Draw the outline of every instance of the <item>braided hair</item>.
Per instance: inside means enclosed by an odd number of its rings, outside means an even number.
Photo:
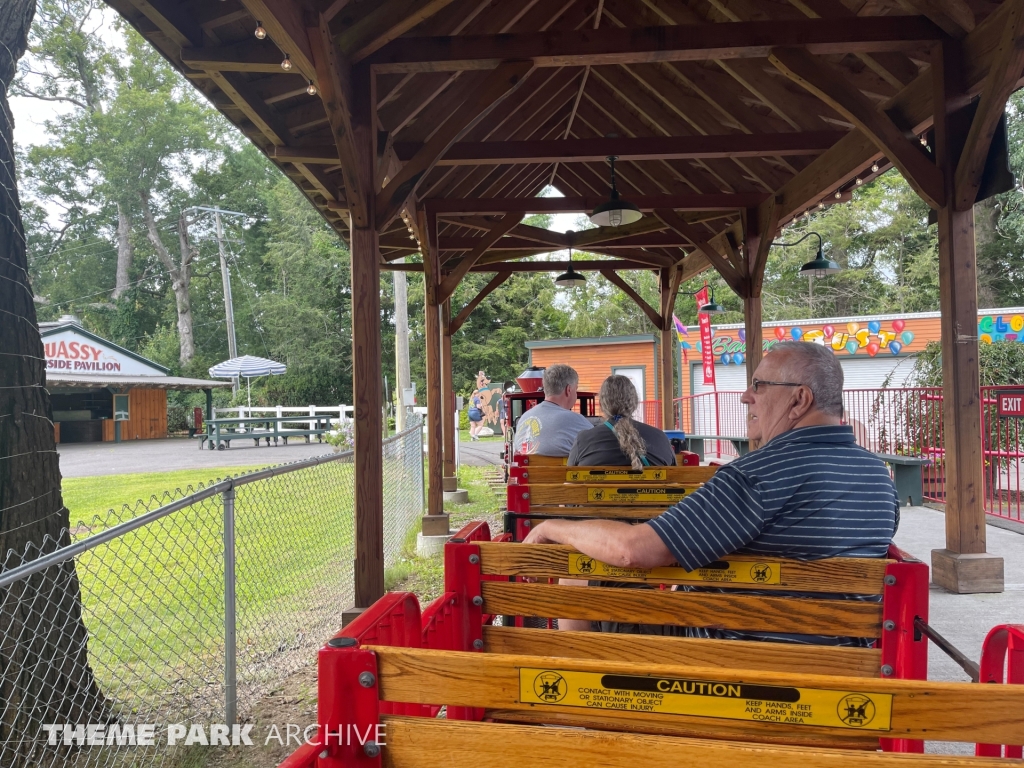
[[[641,469],[643,465],[641,459],[647,452],[646,444],[633,422],[632,416],[638,405],[638,397],[632,381],[625,376],[611,375],[602,383],[599,394],[600,408],[604,416],[612,426],[621,450],[629,458],[632,469]]]

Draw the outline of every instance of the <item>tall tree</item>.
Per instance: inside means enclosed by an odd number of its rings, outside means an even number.
[[[0,571],[51,548],[70,543],[68,509],[63,505],[50,399],[46,389],[44,355],[27,268],[26,245],[15,173],[12,118],[6,95],[19,59],[26,49],[28,29],[35,9],[34,0],[8,0],[0,5],[0,311],[4,317],[0,325],[0,506]],[[80,587],[72,560],[24,579],[0,593],[0,612],[6,637],[17,640],[0,644],[0,699],[5,705],[0,730],[6,765],[20,766],[32,763],[41,723],[70,722],[105,722],[105,703],[87,662],[87,633],[82,622]]]

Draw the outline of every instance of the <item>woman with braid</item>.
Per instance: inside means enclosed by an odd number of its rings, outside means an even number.
[[[611,375],[602,384],[599,394],[599,406],[605,421],[588,430],[584,430],[577,435],[567,461],[568,466],[630,466],[636,470],[647,466],[672,466],[675,462],[672,447],[665,433],[654,427],[633,420],[632,415],[638,407],[637,393],[632,381],[625,376]]]

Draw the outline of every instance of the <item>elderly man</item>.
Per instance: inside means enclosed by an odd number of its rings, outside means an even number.
[[[582,415],[571,410],[576,403],[579,379],[576,371],[568,365],[556,364],[546,368],[543,377],[543,389],[546,399],[525,413],[519,420],[515,434],[514,449],[517,454],[536,454],[550,456],[568,456],[578,433],[592,427],[589,421]]]
[[[609,564],[632,567],[655,567],[676,563],[691,571],[735,552],[808,560],[832,557],[884,557],[898,524],[898,497],[884,462],[856,444],[851,427],[841,425],[843,372],[831,349],[811,343],[791,342],[779,344],[764,357],[741,401],[747,405],[748,437],[762,447],[720,468],[708,483],[657,518],[638,526],[610,520],[575,521],[551,520],[535,526],[525,543],[562,543]],[[805,637],[694,630],[687,635],[807,641]],[[814,643],[862,644],[853,638],[813,638]]]

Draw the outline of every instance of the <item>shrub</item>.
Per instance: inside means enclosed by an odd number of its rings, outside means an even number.
[[[335,422],[332,423],[333,428],[326,436],[326,440],[340,452],[349,451],[354,450],[354,419],[347,419],[341,423]]]

